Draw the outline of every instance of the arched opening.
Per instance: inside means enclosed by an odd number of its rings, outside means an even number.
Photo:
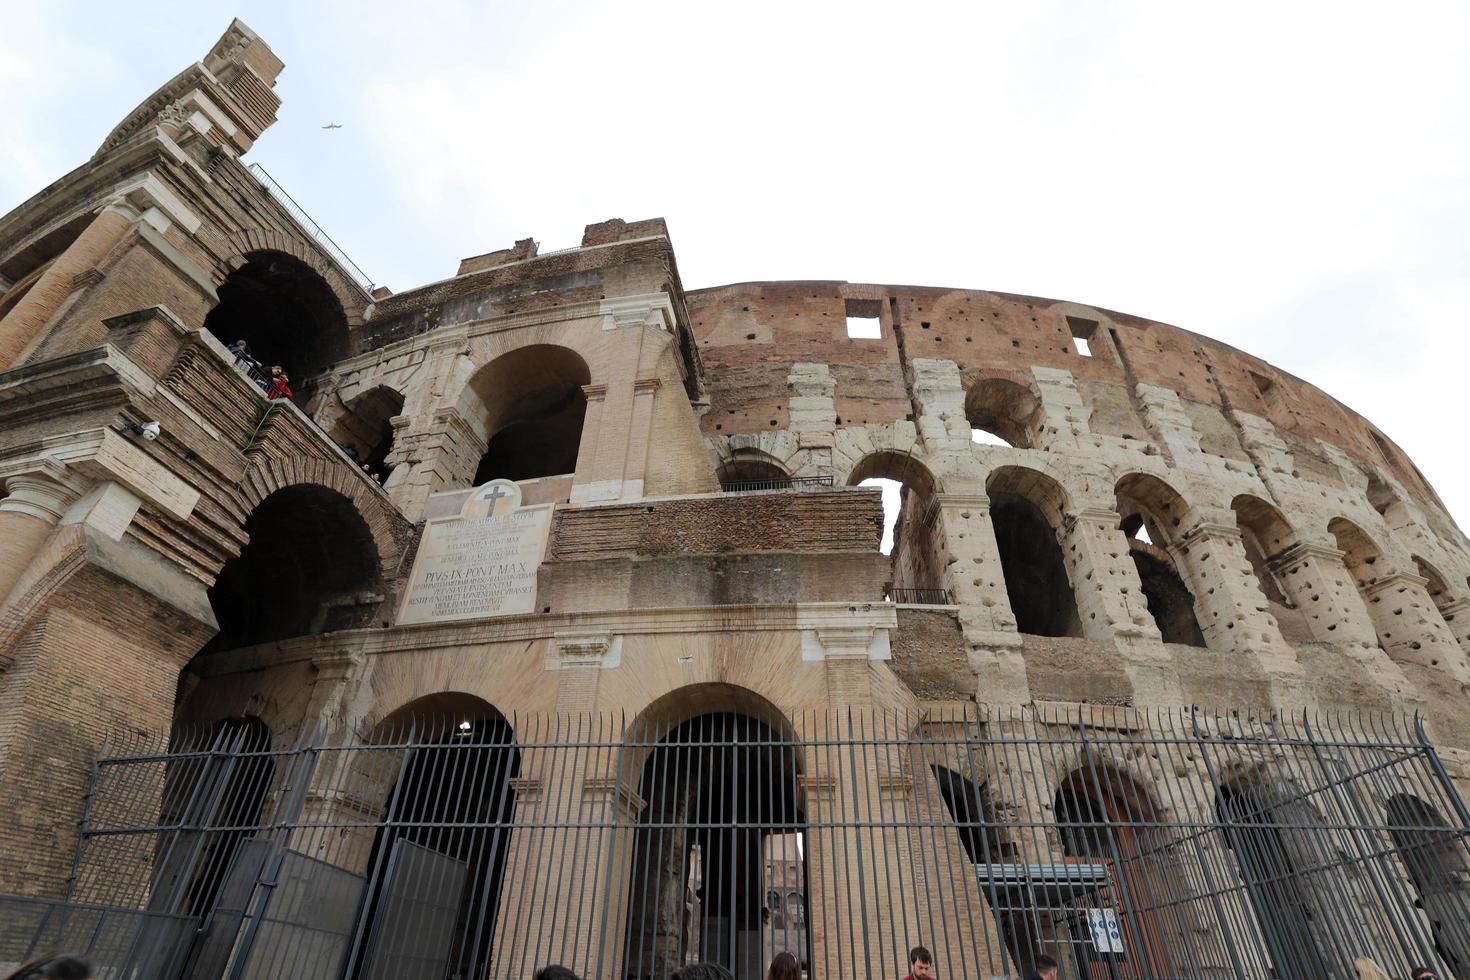
[[[1418,896],[1418,904],[1429,922],[1435,949],[1457,980],[1470,980],[1470,855],[1460,834],[1451,829],[1433,806],[1415,796],[1398,793],[1386,801],[1388,828],[1394,847]]]
[[[362,625],[381,599],[377,593],[380,577],[379,556],[369,527],[348,498],[330,488],[303,483],[278,490],[257,504],[243,527],[249,539],[239,554],[224,565],[208,594],[220,628],[220,632],[203,650],[209,652]]]
[[[389,476],[386,460],[393,447],[394,431],[391,420],[402,414],[405,399],[399,392],[386,386],[376,386],[343,404],[344,411],[332,428],[331,438],[340,446],[380,484]]]
[[[1183,906],[1175,892],[1180,871],[1164,831],[1158,828],[1164,821],[1151,797],[1132,778],[1107,766],[1088,765],[1072,771],[1057,789],[1053,803],[1059,841],[1066,858],[1091,865],[1095,873],[1079,875],[1095,887],[1079,889],[1073,900],[1079,914],[1067,918],[1078,975],[1123,978],[1192,975],[1190,969],[1181,969],[1168,937],[1186,933],[1188,924],[1165,919]],[[1091,941],[1091,909],[1114,910],[1121,939],[1122,953]]]
[[[551,345],[531,345],[505,353],[479,370],[469,382],[460,401],[461,414],[487,446],[473,474],[466,473],[462,479],[475,487],[496,478],[518,481],[575,473],[587,401],[583,388],[591,382],[590,370],[581,356],[568,348]]]
[[[965,410],[974,443],[1006,445],[1021,448],[1033,448],[1040,415],[1040,403],[1035,394],[1028,388],[1013,381],[1000,378],[985,378],[975,382],[966,393]]]
[[[922,462],[907,454],[886,450],[870,454],[859,461],[849,475],[848,485],[877,486],[883,491],[884,533],[880,549],[891,556],[892,574],[889,594],[914,596],[913,601],[923,601],[923,595],[944,589],[944,568],[935,529],[939,514],[938,485],[932,474]]]
[[[637,782],[638,794],[646,803],[638,819],[632,855],[623,976],[629,980],[666,977],[684,965],[698,961],[721,963],[739,980],[758,980],[774,954],[788,950],[805,966],[810,966],[804,814],[799,797],[800,747],[788,725],[770,705],[741,690],[724,699],[722,686],[676,692],[650,708],[629,730],[620,771]],[[773,892],[783,906],[780,917],[771,914]],[[723,702],[724,710],[702,710]]]
[[[1343,553],[1343,561],[1360,592],[1372,586],[1382,576],[1381,550],[1362,529],[1343,518],[1335,518],[1328,524],[1328,531],[1333,535],[1338,547]]]
[[[1454,635],[1452,623],[1456,613],[1451,607],[1457,601],[1450,591],[1445,578],[1429,563],[1416,555],[1413,559],[1417,573],[1426,580],[1426,589],[1448,631]]]
[[[242,340],[248,344],[249,355],[268,372],[271,365],[282,365],[301,404],[310,396],[311,380],[347,356],[349,345],[346,318],[336,295],[318,273],[301,260],[280,251],[260,251],[247,254],[245,264],[230,274],[218,290],[219,302],[205,319],[204,327],[226,347]]]
[[[726,491],[740,489],[754,490],[767,489],[786,489],[791,487],[791,475],[773,458],[766,454],[751,450],[738,450],[721,464],[717,475],[722,488]]]
[[[1234,498],[1231,505],[1240,531],[1245,554],[1272,615],[1286,640],[1295,643],[1312,641],[1313,636],[1305,616],[1289,592],[1290,585],[1278,573],[1278,564],[1284,553],[1298,542],[1296,535],[1277,508],[1259,497],[1243,494]]]
[[[520,756],[512,728],[495,708],[475,696],[450,692],[415,700],[387,717],[374,732],[374,742],[403,746],[402,766],[386,794],[367,863],[368,876],[348,975],[359,980],[394,980],[401,977],[480,977],[489,969],[515,804],[514,780],[520,773]]]
[[[1390,511],[1403,503],[1397,491],[1378,474],[1370,474],[1367,490],[1367,496],[1371,506],[1381,515],[1387,519],[1390,515]]]
[[[1335,860],[1334,855],[1321,852],[1325,832],[1320,814],[1298,794],[1277,783],[1246,777],[1218,788],[1215,806],[1227,847],[1233,852],[1255,916],[1277,976],[1319,980],[1350,974],[1352,955],[1333,957],[1328,952],[1338,947],[1330,914],[1316,894],[1318,888],[1333,884],[1320,880]]]
[[[175,733],[169,752],[175,756],[166,775],[162,807],[163,823],[184,828],[156,856],[155,886],[150,902],[151,910],[203,918],[222,905],[238,911],[261,871],[268,843],[260,832],[263,807],[276,777],[270,730],[256,717],[243,717],[216,722],[203,736]]]
[[[1136,567],[1150,613],[1165,642],[1202,647],[1207,646],[1196,613],[1194,595],[1182,577],[1168,548],[1175,542],[1187,512],[1187,506],[1179,494],[1157,477],[1145,474],[1131,474],[1120,479],[1115,488],[1122,529],[1129,542],[1130,555]]]
[[[1051,637],[1082,637],[1082,626],[1057,533],[1066,507],[1066,493],[1056,481],[1039,472],[1019,467],[1000,467],[987,479],[986,492],[990,499],[990,516],[1000,557],[1006,589],[1019,632]]]

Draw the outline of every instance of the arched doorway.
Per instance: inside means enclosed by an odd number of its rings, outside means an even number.
[[[370,529],[349,498],[336,491],[316,484],[299,484],[279,489],[260,502],[247,518],[244,529],[249,538],[241,552],[221,569],[208,595],[220,626],[220,633],[203,649],[204,653],[360,625],[373,608],[380,576],[379,555]]]
[[[495,708],[475,696],[448,692],[420,699],[398,710],[376,728],[375,742],[402,748],[402,763],[381,804],[381,815],[367,861],[367,876],[347,976],[361,980],[393,980],[403,977],[483,977],[490,964],[515,801],[513,781],[519,774],[520,755],[511,726]]]
[[[986,492],[990,500],[990,518],[993,526],[1007,592],[1019,632],[1052,637],[1081,637],[1084,632],[1057,533],[1065,510],[1065,492],[1055,480],[1035,470],[1008,466],[996,469],[987,480]]]
[[[1108,766],[1088,764],[1070,773],[1059,786],[1054,797],[1054,811],[1059,840],[1065,857],[1105,871],[1098,875],[1080,874],[1101,884],[1078,897],[1076,915],[1068,919],[1078,977],[1120,980],[1190,975],[1188,954],[1169,941],[1171,936],[1183,932],[1179,923],[1167,921],[1165,909],[1177,908],[1179,903],[1171,901],[1170,875],[1178,876],[1159,826],[1164,822],[1155,803],[1132,778]],[[1094,937],[1097,926],[1094,909],[1109,927],[1115,920],[1120,942],[1099,943]]]
[[[1353,954],[1342,951],[1335,957],[1327,952],[1338,946],[1331,920],[1314,892],[1333,857],[1319,853],[1323,836],[1321,815],[1307,802],[1281,785],[1247,776],[1217,789],[1216,808],[1227,847],[1233,852],[1256,919],[1277,976],[1317,980],[1327,980],[1350,971]]]
[[[285,252],[261,251],[247,254],[245,264],[230,274],[218,289],[219,302],[206,317],[204,327],[226,347],[244,339],[252,357],[268,370],[271,365],[281,365],[289,376],[300,403],[310,396],[311,380],[348,355],[349,347],[346,317],[337,298],[323,278],[307,264]]]
[[[1412,559],[1418,574],[1426,580],[1425,588],[1446,629],[1451,635],[1455,635],[1451,624],[1456,614],[1452,607],[1456,604],[1456,598],[1452,593],[1443,575],[1432,565],[1415,554]]]
[[[646,712],[630,729],[624,745],[625,766],[638,770],[638,793],[646,803],[638,821],[632,855],[623,978],[665,978],[681,966],[698,961],[721,963],[739,980],[759,980],[773,955],[783,950],[810,964],[804,834],[805,816],[799,793],[800,746],[779,712],[750,693],[720,686],[672,695]],[[774,892],[784,906],[778,919],[768,904]]]
[[[1436,951],[1457,980],[1470,980],[1470,855],[1460,834],[1453,831],[1435,808],[1420,798],[1405,794],[1390,796],[1385,806],[1388,828],[1394,847],[1418,896],[1418,905],[1428,920]]]
[[[587,402],[583,387],[591,383],[591,371],[581,356],[571,349],[553,345],[531,345],[505,353],[482,368],[471,378],[460,401],[461,413],[487,445],[474,473],[463,475],[466,483],[477,486],[493,479],[526,480],[575,472]]]
[[[1181,574],[1169,549],[1176,543],[1187,509],[1180,495],[1159,478],[1146,474],[1129,474],[1118,481],[1115,489],[1122,530],[1129,541],[1130,555],[1134,562],[1150,613],[1165,642],[1201,647],[1207,646],[1195,609],[1195,597]]]

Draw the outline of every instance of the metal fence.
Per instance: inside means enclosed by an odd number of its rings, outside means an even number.
[[[127,751],[100,758],[77,858],[72,902],[200,922],[175,954],[178,977],[521,978],[554,961],[599,980],[664,977],[690,961],[719,961],[742,980],[758,978],[775,952],[791,951],[812,977],[899,977],[911,945],[930,947],[940,977],[1026,976],[1042,954],[1059,959],[1066,978],[1345,977],[1365,955],[1394,977],[1428,964],[1446,978],[1470,978],[1470,816],[1420,726],[1397,719],[1286,719],[1101,709],[928,712],[820,711],[789,718],[732,691],[689,698],[661,722],[573,713],[503,719],[486,706],[397,719],[368,733],[312,735],[282,748],[258,722],[230,722],[157,751]]]
[[[336,263],[343,272],[366,294],[370,295],[374,287],[372,280],[356,265],[325,231],[259,163],[250,163],[247,169],[266,190]]]

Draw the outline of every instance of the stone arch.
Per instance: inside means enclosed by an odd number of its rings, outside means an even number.
[[[1069,495],[1059,482],[1039,470],[1018,466],[1003,466],[992,471],[985,485],[990,501],[990,514],[1007,593],[1019,632],[1045,636],[1083,636],[1083,631],[1075,595],[1062,550],[1060,536],[1070,505]]]
[[[1366,490],[1366,495],[1369,503],[1375,511],[1387,520],[1394,509],[1402,507],[1404,501],[1398,491],[1377,469],[1369,472]]]
[[[208,594],[221,630],[202,653],[360,625],[365,612],[382,600],[383,563],[369,525],[349,497],[316,483],[295,483],[266,494],[250,510],[243,523],[247,543],[220,570]]]
[[[480,450],[480,458],[449,477],[450,485],[476,485],[495,478],[522,480],[575,472],[587,402],[584,388],[593,380],[588,363],[578,351],[560,344],[538,343],[510,349],[474,370],[460,394],[457,406],[461,418],[469,425]]]
[[[245,263],[251,253],[271,251],[289,255],[309,267],[321,277],[336,297],[343,311],[349,328],[361,326],[365,321],[367,309],[371,304],[371,297],[322,256],[319,250],[301,238],[275,229],[265,228],[250,228],[233,233],[225,239],[227,257],[222,265],[231,272]],[[219,275],[220,282],[229,275],[228,271]]]
[[[872,481],[892,481],[899,484],[897,509],[885,506],[885,536],[891,533],[892,577],[890,587],[896,589],[940,589],[944,587],[945,564],[940,534],[936,532],[939,512],[938,494],[941,490],[939,482],[927,465],[913,455],[890,450],[878,450],[865,456],[857,462],[848,475],[848,485],[873,485]]]
[[[1143,969],[1137,975],[1179,975],[1173,959],[1180,952],[1171,941],[1178,927],[1160,910],[1170,908],[1180,870],[1163,835],[1164,812],[1153,793],[1125,767],[1106,760],[1087,762],[1069,771],[1058,783],[1053,802],[1058,840],[1065,857],[1111,863],[1109,883],[1098,891],[1094,899],[1104,907],[1116,907],[1125,946]]]
[[[1216,788],[1215,807],[1227,848],[1233,853],[1251,906],[1278,976],[1324,977],[1340,975],[1349,961],[1333,962],[1337,946],[1330,909],[1335,900],[1318,894],[1317,882],[1323,866],[1323,816],[1299,793],[1261,766],[1235,775]]]
[[[1433,805],[1412,794],[1396,794],[1386,799],[1385,814],[1389,836],[1407,875],[1419,897],[1418,903],[1429,923],[1435,947],[1458,980],[1470,979],[1470,854],[1461,838]]]
[[[256,462],[237,487],[235,517],[242,525],[250,512],[271,494],[287,487],[310,484],[330,490],[346,498],[366,523],[378,555],[383,580],[391,579],[402,564],[404,548],[412,528],[382,492],[365,474],[341,461],[293,457]]]
[[[385,481],[388,475],[387,459],[392,451],[395,435],[392,419],[403,415],[404,395],[390,385],[378,384],[345,401],[339,397],[340,411],[329,432],[329,437],[351,455],[380,483]]]
[[[1041,414],[1041,399],[1032,387],[1004,377],[989,377],[976,380],[965,393],[965,415],[970,428],[995,435],[1013,447],[1025,449],[1034,448]]]
[[[1285,639],[1291,642],[1306,642],[1315,638],[1294,593],[1296,585],[1280,572],[1281,563],[1288,552],[1299,544],[1298,536],[1279,509],[1264,499],[1250,494],[1238,494],[1231,502],[1246,557],[1270,611]]]
[[[268,371],[271,365],[280,364],[290,378],[302,404],[311,396],[310,383],[350,354],[349,324],[343,302],[320,271],[287,251],[261,249],[242,254],[242,260],[218,286],[219,301],[205,317],[203,327],[226,347],[242,340],[249,344],[248,356]],[[237,364],[249,362],[237,355]]]
[[[438,691],[402,704],[373,726],[366,740],[396,747],[361,753],[362,805],[377,808],[376,829],[362,853],[366,881],[356,930],[355,979],[412,973],[410,956],[423,955],[443,964],[450,975],[483,976],[492,960],[508,859],[516,844],[514,824],[522,751],[510,721],[483,697],[458,691]],[[422,901],[404,897],[405,890],[428,883],[449,891],[444,897],[455,911],[453,919],[407,943],[400,938],[422,924]]]
[[[754,448],[739,448],[731,450],[728,456],[722,459],[717,474],[722,487],[737,484],[755,484],[762,489],[778,489],[791,486],[791,474],[785,465],[770,454]]]
[[[758,976],[775,951],[730,941],[736,935],[762,935],[767,905],[763,879],[771,863],[795,867],[790,877],[801,885],[801,923],[809,921],[803,839],[806,821],[801,790],[802,748],[786,716],[754,691],[728,684],[698,684],[674,689],[647,706],[628,728],[618,762],[619,782],[645,802],[634,828],[630,869],[626,877],[628,896],[622,976],[665,976],[694,960],[719,962],[738,977]],[[802,962],[810,962],[805,929],[782,937],[802,948],[793,951]]]
[[[1360,592],[1374,585],[1388,570],[1384,558],[1385,552],[1372,537],[1358,525],[1342,517],[1334,517],[1329,521],[1327,529],[1335,540],[1339,550],[1343,552],[1343,563],[1350,573]]]
[[[1180,493],[1159,477],[1144,473],[1130,473],[1121,477],[1115,485],[1117,508],[1148,607],[1164,642],[1204,647],[1206,643],[1199,622],[1195,596],[1176,562],[1190,509]]]

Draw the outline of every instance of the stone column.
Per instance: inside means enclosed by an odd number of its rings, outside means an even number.
[[[582,386],[587,402],[570,500],[575,503],[581,501],[595,481],[595,473],[603,432],[603,424],[607,387],[602,383]],[[589,488],[584,492],[583,487]]]
[[[634,385],[634,398],[628,445],[623,474],[621,499],[640,499],[643,494],[648,454],[650,449],[654,399],[661,382],[657,376],[636,381]]]
[[[137,216],[137,210],[120,203],[106,207],[54,261],[9,312],[0,321],[0,371],[16,366],[22,355],[75,288],[74,280],[96,266],[123,238]]]
[[[1365,602],[1359,594],[1351,574],[1343,563],[1343,552],[1334,547],[1304,542],[1295,544],[1269,560],[1269,566],[1294,604],[1303,612],[1314,639],[1337,646],[1375,675],[1383,677],[1386,688],[1402,692],[1410,689],[1401,671],[1380,646],[1374,623],[1369,617]]]
[[[959,610],[959,619],[966,641],[970,663],[978,676],[977,696],[988,702],[1024,704],[1031,700],[1020,638],[1006,588],[993,525],[989,520],[990,500],[985,494],[942,494],[938,496],[945,547],[950,557],[945,581]]]
[[[1416,574],[1400,571],[1384,576],[1362,590],[1369,614],[1382,645],[1392,660],[1431,668],[1442,672],[1461,684],[1470,683],[1470,670],[1463,652],[1441,616],[1427,590],[1427,580]]]
[[[1451,601],[1439,607],[1441,616],[1464,653],[1470,657],[1470,599],[1460,598]]]
[[[1196,616],[1209,648],[1255,657],[1267,677],[1301,673],[1295,657],[1282,635],[1247,558],[1240,532],[1234,522],[1202,520],[1183,533],[1169,549],[1194,594]]]
[[[835,396],[836,384],[826,363],[797,362],[793,364],[786,381],[791,394],[788,400],[789,425],[787,430],[796,435],[799,449],[808,454],[799,475],[833,476],[836,421]]]
[[[403,462],[393,475],[391,497],[410,519],[421,519],[429,496],[438,491],[471,487],[480,460],[487,449],[487,442],[454,406],[435,411],[428,421],[414,431],[405,431],[394,453]],[[408,471],[400,476],[402,468]]]
[[[1117,642],[1124,646],[1155,645],[1160,643],[1160,634],[1149,612],[1136,567],[1129,554],[1128,542],[1119,528],[1120,517],[1112,508],[1083,508],[1065,516],[1060,536],[1062,547],[1085,637],[1092,639]]]
[[[7,605],[6,601],[46,539],[70,506],[80,498],[82,489],[76,478],[58,465],[14,474],[4,478],[7,495],[0,499],[0,610]]]

